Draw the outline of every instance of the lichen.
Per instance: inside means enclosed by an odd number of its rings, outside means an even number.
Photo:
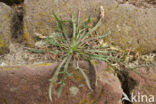
[[[86,99],[81,99],[79,103],[80,104],[95,104],[95,100],[93,98],[92,99],[90,94],[89,93],[86,97]]]
[[[16,67],[2,67],[1,69],[4,71],[17,70],[18,69],[17,65]]]
[[[7,15],[4,15],[3,18],[5,21],[9,18],[8,17]]]
[[[78,94],[79,90],[77,87],[73,86],[69,88],[70,93],[72,96],[76,96]]]
[[[71,79],[73,80],[80,81],[84,78],[83,77],[79,72],[80,71],[72,71],[72,74]]]
[[[108,65],[105,69],[104,71],[109,72],[107,73],[112,73],[112,67]]]
[[[44,64],[40,64],[32,65],[35,67],[48,66],[49,66],[53,63],[42,63]]]

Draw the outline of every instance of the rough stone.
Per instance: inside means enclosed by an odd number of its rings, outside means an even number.
[[[49,101],[48,94],[49,80],[54,72],[54,70],[57,66],[57,62],[52,64],[48,64],[38,65],[29,66],[7,67],[1,67],[0,70],[0,104],[51,104],[50,99]],[[53,104],[106,104],[121,104],[122,91],[120,83],[117,77],[110,71],[108,66],[106,63],[102,62],[102,63],[97,64],[96,68],[97,70],[96,75],[98,76],[97,80],[97,84],[93,84],[96,83],[92,80],[95,78],[94,73],[87,74],[91,77],[89,77],[91,81],[92,88],[95,90],[91,91],[90,91],[86,85],[84,79],[78,70],[72,70],[72,69],[71,65],[67,71],[73,75],[65,79],[62,95],[61,93],[61,96],[59,100],[56,96],[56,90],[52,92],[53,94]],[[80,62],[80,67],[84,68],[87,71],[91,70],[91,66],[89,66],[89,64],[85,62]],[[55,88],[59,87],[58,86],[55,82],[54,88]]]
[[[0,55],[8,52],[9,50],[8,48],[10,43],[11,35],[12,35],[11,33],[12,25],[13,21],[12,20],[14,16],[14,11],[8,6],[3,3],[0,2],[0,18],[1,16],[0,21]]]
[[[156,67],[154,66],[150,67],[144,67],[135,69],[135,71],[124,71],[119,73],[118,76],[122,84],[123,91],[124,91],[129,98],[130,100],[131,98],[131,102],[130,102],[126,100],[124,100],[124,104],[131,104],[133,101],[133,104],[139,104],[137,103],[146,104],[155,104],[156,94],[156,69],[155,71]]]
[[[156,0],[115,0],[118,1],[120,3],[127,3],[132,4],[138,7],[147,8],[155,8],[156,7],[155,3],[156,5]]]
[[[130,72],[128,75],[128,77],[136,82],[136,84],[134,88],[135,89],[133,89],[129,92],[134,94],[132,95],[136,95],[139,100],[138,96],[140,96],[140,99],[141,104],[155,104],[156,98],[156,67],[152,67],[150,68],[140,68],[136,71],[139,73],[134,72]],[[151,94],[154,98],[154,103],[152,99],[150,101],[149,98],[151,98]],[[148,97],[144,97],[142,100],[141,96],[142,96],[145,95]],[[134,102],[134,104],[138,104],[138,102]],[[139,101],[138,99],[137,101]],[[153,102],[150,102],[151,101]]]
[[[156,27],[156,20],[155,22],[156,14],[156,9],[154,8],[146,8],[146,9],[135,7],[134,5],[128,4],[120,4],[115,0],[81,0],[77,1],[73,0],[33,0],[25,0],[24,5],[25,3],[24,31],[25,29],[24,35],[25,39],[26,39],[28,44],[31,44],[34,39],[33,38],[35,33],[39,33],[45,35],[50,34],[55,31],[56,23],[56,22],[52,15],[52,11],[55,11],[58,16],[63,19],[69,19],[69,16],[73,13],[74,13],[76,18],[78,14],[79,9],[80,11],[80,16],[82,21],[86,21],[89,16],[92,16],[91,20],[95,23],[96,22],[98,17],[99,17],[99,9],[101,4],[104,7],[105,11],[105,17],[100,29],[96,30],[100,34],[105,33],[112,30],[112,34],[106,39],[105,38],[106,41],[118,46],[118,45],[123,49],[130,49],[134,51],[145,53],[147,52],[151,52],[156,50]]]

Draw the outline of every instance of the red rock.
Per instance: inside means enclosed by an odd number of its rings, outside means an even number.
[[[88,75],[93,77],[89,79],[93,79],[91,83],[94,87],[94,91],[91,92],[88,88],[85,83],[85,81],[81,74],[77,70],[73,70],[73,69],[70,65],[69,70],[69,72],[72,73],[72,76],[67,78],[64,83],[64,87],[60,99],[58,99],[54,93],[53,91],[53,103],[50,102],[48,95],[49,80],[51,77],[57,65],[57,63],[52,63],[54,64],[42,65],[25,66],[11,67],[6,67],[0,68],[0,104],[5,104],[3,103],[12,104],[92,104],[96,102],[96,104],[121,104],[120,100],[122,96],[122,91],[120,83],[117,77],[110,71],[104,71],[109,68],[108,67],[106,63],[99,63],[97,66],[97,84],[96,86],[94,85],[95,81],[95,73],[88,74]],[[91,66],[84,62],[81,62],[80,65],[82,68],[87,69],[86,71],[91,69]],[[54,88],[58,87],[57,83]]]
[[[134,104],[156,104],[156,75],[156,67],[151,67],[149,68],[143,67],[141,68],[135,69],[135,72],[131,71],[127,73],[127,76],[125,73],[125,80],[122,80],[122,86],[126,94],[129,95],[129,99],[130,98],[133,103]],[[134,98],[133,101],[132,100],[132,98]]]

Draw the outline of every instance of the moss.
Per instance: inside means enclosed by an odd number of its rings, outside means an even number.
[[[0,40],[0,48],[4,47],[4,43],[3,40]]]
[[[6,46],[6,45],[2,39],[0,39],[0,55],[4,54],[9,52],[9,50]]]
[[[34,46],[33,42],[34,43],[32,40],[28,31],[25,23],[23,25],[23,37],[26,42],[27,46],[29,47],[33,47]]]

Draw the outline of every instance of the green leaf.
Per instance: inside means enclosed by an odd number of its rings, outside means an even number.
[[[85,28],[88,29],[89,28],[89,24],[91,21],[91,16],[89,16],[89,17],[86,24]]]
[[[76,67],[77,62],[75,58],[75,56],[73,62],[73,66],[76,70],[77,69],[77,65]]]
[[[101,24],[101,18],[96,25],[85,34],[81,36],[78,42],[79,44],[81,40],[82,41],[87,37],[98,28]]]
[[[52,93],[51,95],[52,91],[53,84],[57,79],[58,75],[63,65],[66,61],[68,57],[65,57],[58,67],[57,68],[54,74],[50,80],[49,93],[49,98],[51,102],[52,100]]]
[[[91,57],[91,58],[96,60],[108,62],[109,64],[109,60],[106,58],[98,57],[95,56]]]
[[[63,26],[62,23],[62,21],[56,16],[55,12],[53,12],[53,16],[54,16],[57,22],[62,33],[68,44],[69,42],[68,36],[67,36]]]
[[[85,23],[81,22],[80,26],[78,27],[81,28],[79,27],[84,28],[82,29],[87,30],[89,28],[89,24],[91,21],[91,16],[89,16],[87,22]]]
[[[33,53],[39,53],[44,54],[45,52],[45,50],[37,49],[33,49],[29,48],[28,50]]]
[[[51,51],[50,52],[50,53],[55,54],[61,53],[61,51],[57,50],[53,50]]]
[[[63,85],[67,72],[68,74],[67,70],[72,56],[69,56],[69,57],[64,67],[64,71],[63,75],[61,79],[61,83],[57,96],[59,99],[63,88]]]
[[[58,43],[56,39],[51,40],[53,39],[47,38],[47,44],[49,45],[56,46],[60,46],[59,41]]]
[[[85,74],[84,69],[83,69],[79,67],[78,68],[82,74],[85,79],[87,85],[90,90],[92,90],[90,83],[90,80],[89,80],[87,75]]]
[[[87,42],[91,41],[95,41],[99,39],[104,38],[111,34],[111,31],[107,32],[106,34],[94,37],[92,37],[81,42],[81,45]]]
[[[79,23],[82,25],[78,25],[77,28],[77,37],[80,37],[80,35],[85,34],[89,27],[90,26],[88,26],[91,20],[91,19],[90,15],[86,23],[87,24]],[[82,28],[81,30],[79,29]]]
[[[72,20],[73,30],[73,34],[72,39],[75,39],[76,37],[76,22],[72,14]]]
[[[84,51],[95,53],[102,53],[106,54],[110,53],[114,53],[116,51],[105,51],[99,50],[89,49]]]

